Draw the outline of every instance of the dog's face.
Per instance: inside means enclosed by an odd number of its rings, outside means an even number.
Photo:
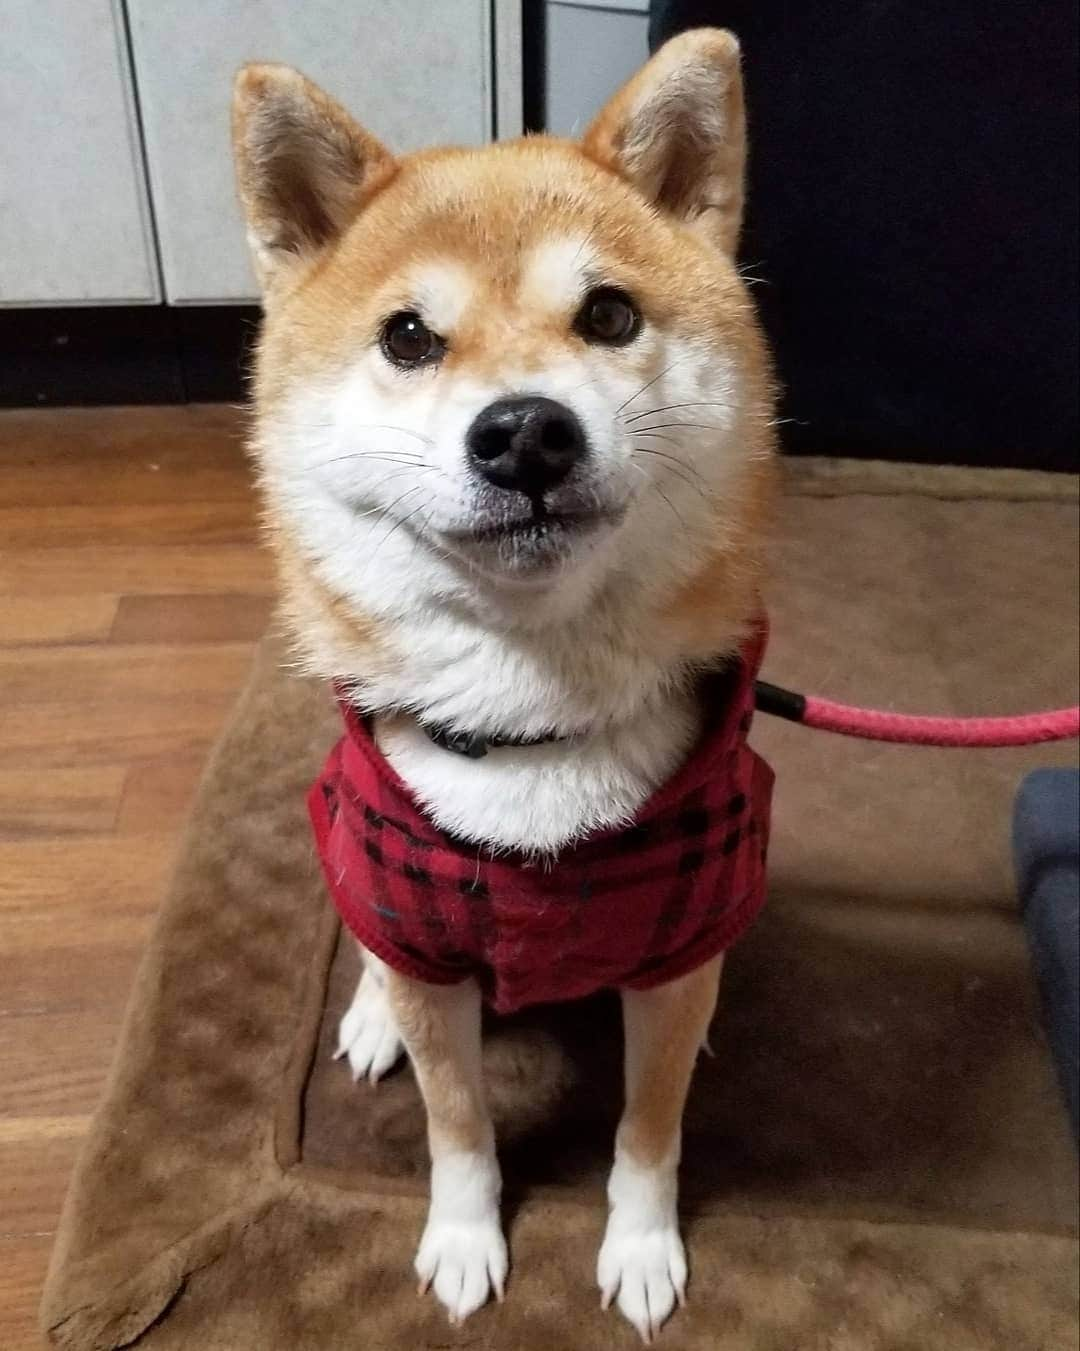
[[[728,35],[705,32],[671,43],[606,109],[581,144],[538,138],[476,150],[436,151],[396,160],[302,77],[281,68],[249,67],[238,82],[236,132],[239,172],[255,258],[266,287],[266,326],[260,354],[258,451],[263,482],[282,550],[338,609],[358,617],[406,584],[488,606],[528,624],[555,596],[559,613],[573,612],[613,579],[627,589],[688,585],[699,570],[743,547],[767,479],[771,391],[754,317],[732,258],[741,210],[743,133],[737,50]]]

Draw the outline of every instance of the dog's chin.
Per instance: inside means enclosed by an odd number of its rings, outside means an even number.
[[[440,543],[452,556],[490,583],[514,587],[540,588],[550,585],[598,547],[617,526],[620,512],[594,510],[554,512],[508,520],[478,520],[468,525],[440,532]]]

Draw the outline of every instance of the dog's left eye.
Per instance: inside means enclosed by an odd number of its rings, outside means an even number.
[[[574,322],[575,331],[589,342],[611,345],[623,345],[633,340],[640,328],[641,316],[634,302],[627,293],[616,287],[601,287],[593,290],[586,297]]]
[[[401,311],[392,315],[384,323],[380,338],[380,344],[385,355],[395,365],[406,369],[439,360],[445,351],[445,346],[440,338],[428,328],[419,315],[412,311]]]

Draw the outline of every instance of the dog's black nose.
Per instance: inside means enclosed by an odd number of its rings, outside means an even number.
[[[489,483],[504,489],[518,491],[536,499],[562,481],[587,452],[585,434],[578,419],[570,409],[558,402],[542,396],[506,397],[492,403],[478,414],[466,436],[467,448],[476,468]]]

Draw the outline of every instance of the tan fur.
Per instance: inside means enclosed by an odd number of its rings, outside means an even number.
[[[354,606],[349,605],[317,576],[294,545],[287,533],[278,531],[272,519],[266,525],[277,560],[282,612],[291,632],[317,633],[320,642],[346,655],[350,668],[372,672],[392,669],[403,660],[402,655],[390,646],[389,636]]]
[[[491,1144],[492,1128],[485,1103],[478,1061],[474,1063],[469,1056],[471,1036],[460,1027],[463,1020],[475,1021],[477,1046],[479,1038],[479,995],[474,986],[466,993],[461,986],[430,985],[409,979],[387,968],[386,975],[391,1005],[415,1071],[427,1111],[429,1139],[433,1155],[448,1150],[476,1152]],[[462,993],[466,994],[466,1007],[462,1009]]]
[[[623,991],[623,1001],[626,1044],[626,1104],[617,1135],[617,1147],[642,1168],[657,1168],[670,1161],[678,1149],[680,1124],[693,1069],[715,1008],[723,959],[722,955],[683,977],[648,991]]]
[[[727,632],[758,610],[764,578],[764,548],[771,526],[778,483],[777,463],[771,456],[762,457],[749,479],[744,499],[736,504],[726,503],[727,512],[736,514],[740,527],[731,548],[711,551],[694,574],[669,599],[660,617],[661,633],[689,658],[707,659],[715,649],[710,640],[717,633]]]

